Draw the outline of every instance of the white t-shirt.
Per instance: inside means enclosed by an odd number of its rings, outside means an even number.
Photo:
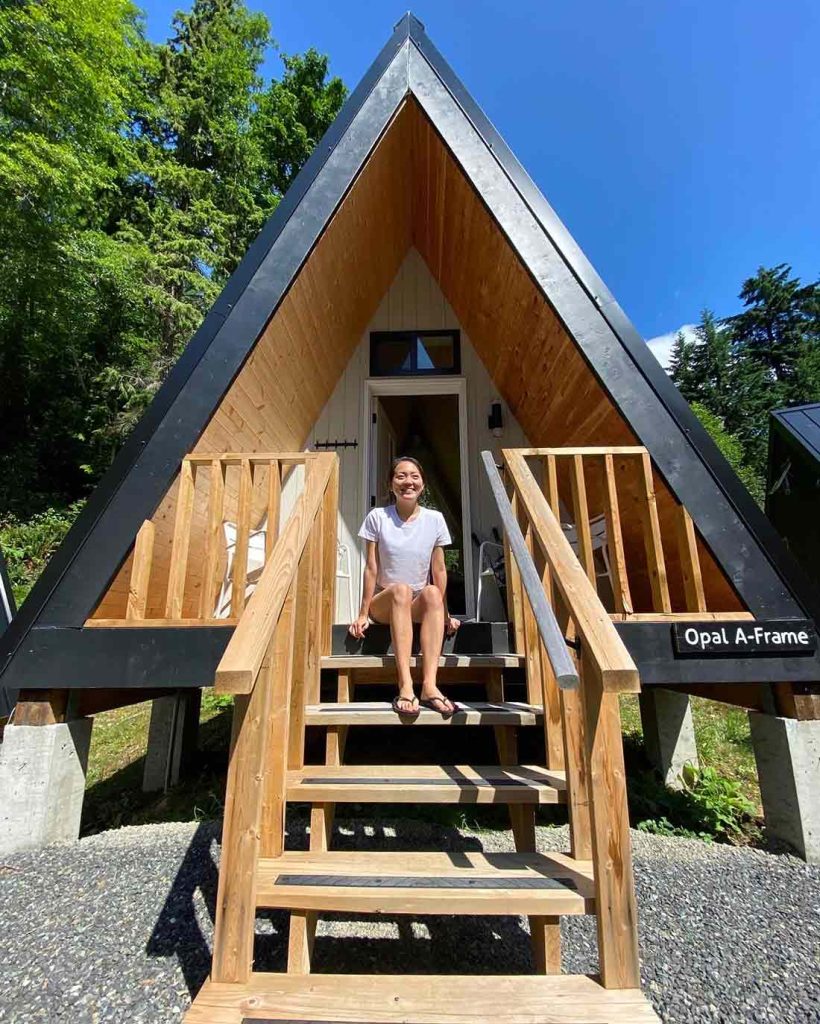
[[[418,515],[406,522],[401,519],[394,505],[372,509],[367,515],[358,535],[365,540],[377,542],[379,558],[378,586],[383,589],[394,583],[407,583],[415,593],[429,583],[432,552],[434,548],[451,544],[452,540],[443,516],[439,511],[420,507]]]

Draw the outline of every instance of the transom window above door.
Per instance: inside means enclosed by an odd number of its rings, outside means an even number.
[[[460,333],[457,329],[436,331],[388,331],[370,332],[370,377],[380,377],[439,375],[452,375],[461,373],[460,354]]]

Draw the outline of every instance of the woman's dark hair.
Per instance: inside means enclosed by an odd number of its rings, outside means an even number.
[[[386,492],[388,502],[395,502],[395,496],[392,489],[392,483],[397,466],[403,462],[408,462],[414,465],[420,474],[424,485],[426,485],[426,474],[421,464],[417,459],[407,456],[400,456],[393,459],[391,465],[387,481]]]

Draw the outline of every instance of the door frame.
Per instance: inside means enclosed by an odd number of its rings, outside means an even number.
[[[387,396],[444,395],[455,394],[458,399],[461,503],[466,619],[475,618],[475,582],[473,570],[472,531],[468,456],[469,450],[467,404],[467,378],[459,375],[442,376],[365,378],[364,382],[362,408],[362,428],[360,434],[362,438],[362,502],[363,516],[370,510],[372,414],[375,397]]]

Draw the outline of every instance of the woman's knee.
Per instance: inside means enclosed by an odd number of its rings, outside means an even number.
[[[443,607],[443,598],[441,592],[438,587],[431,585],[427,585],[422,590],[419,595],[424,604],[428,608],[439,608]]]
[[[394,583],[387,588],[391,593],[392,601],[396,604],[409,606],[412,601],[412,590],[409,585],[402,583]]]

